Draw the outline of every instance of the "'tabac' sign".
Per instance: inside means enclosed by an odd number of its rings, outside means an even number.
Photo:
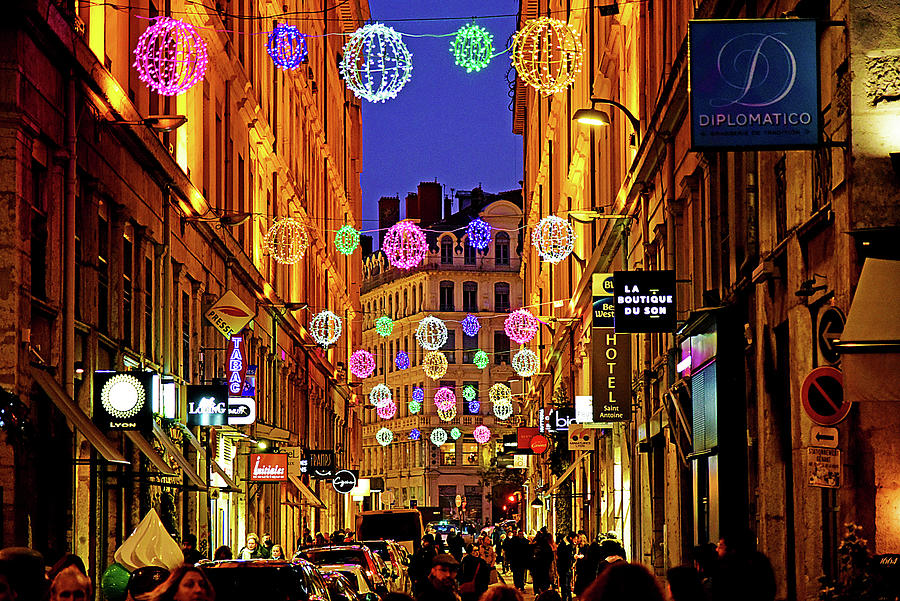
[[[696,20],[689,23],[692,149],[725,147],[764,148],[791,148],[815,146],[819,141],[818,58],[816,21],[793,19],[764,20],[742,19],[738,20]]]

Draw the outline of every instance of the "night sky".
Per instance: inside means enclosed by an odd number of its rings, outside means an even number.
[[[413,69],[411,78],[395,99],[379,103],[363,102],[363,164],[362,183],[364,220],[363,229],[377,229],[377,202],[380,197],[399,195],[402,201],[408,192],[415,191],[420,181],[437,181],[445,186],[445,195],[453,190],[469,190],[479,185],[488,193],[519,188],[522,168],[522,138],[513,134],[507,73],[510,66],[509,53],[495,57],[486,69],[471,74],[456,65],[449,48],[453,37],[417,38],[405,36],[404,41],[412,54]],[[518,11],[518,0],[434,0],[414,1],[370,0],[372,19],[407,34],[452,34],[473,16],[512,15]],[[515,17],[477,19],[477,23],[492,33],[496,53],[507,47],[516,24]],[[427,21],[389,21],[395,19],[465,16],[463,20]],[[401,201],[401,217],[405,211]]]

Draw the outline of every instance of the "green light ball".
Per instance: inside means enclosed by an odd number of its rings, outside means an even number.
[[[408,409],[410,414],[416,414],[420,412],[422,408],[422,404],[420,402],[414,401],[409,401],[408,405]]]
[[[360,239],[360,232],[349,225],[345,225],[337,231],[334,242],[338,251],[345,255],[350,255],[358,247]]]
[[[128,585],[131,574],[125,567],[118,563],[112,563],[104,572],[101,578],[100,587],[103,594],[104,598],[110,601],[117,601],[125,599]]]
[[[375,328],[378,334],[383,337],[387,337],[391,334],[393,327],[393,322],[390,317],[382,316],[375,321]]]
[[[453,428],[452,428],[450,432],[450,436],[455,440],[459,439],[460,438],[462,434],[459,428],[455,427]]]
[[[463,398],[467,401],[474,401],[477,397],[477,391],[472,385],[468,385],[464,387],[462,394]]]
[[[457,31],[456,36],[451,43],[450,51],[454,56],[457,65],[466,69],[467,73],[474,71],[478,72],[489,64],[494,53],[493,36],[484,28],[474,24],[466,24]]]
[[[473,364],[480,369],[484,369],[489,363],[489,357],[484,351],[480,350],[475,353],[473,360]]]

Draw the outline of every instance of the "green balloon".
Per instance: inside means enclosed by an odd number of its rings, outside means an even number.
[[[101,578],[101,590],[104,597],[110,601],[119,601],[125,599],[131,573],[123,566],[117,563],[112,563],[104,572]]]

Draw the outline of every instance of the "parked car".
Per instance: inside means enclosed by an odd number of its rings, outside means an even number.
[[[408,559],[406,559],[401,546],[394,541],[390,540],[367,540],[361,542],[366,546],[382,558],[391,570],[390,582],[393,586],[388,585],[392,591],[401,592],[409,592],[411,588],[407,571]]]
[[[333,545],[318,547],[306,547],[300,551],[300,556],[317,566],[339,566],[351,564],[360,566],[372,591],[382,597],[389,592],[387,579],[390,575],[390,571],[378,555],[362,544],[348,544],[346,545]]]
[[[334,565],[326,565],[318,566],[318,569],[324,574],[338,574],[344,577],[347,581],[350,587],[361,600],[368,601],[378,601],[381,597],[375,591],[362,566],[355,564],[338,564]]]
[[[377,601],[378,597],[373,592],[362,595],[358,594],[344,574],[336,571],[322,571],[322,575],[331,597],[331,601]]]
[[[216,601],[245,601],[249,600],[270,601],[330,601],[329,592],[321,575],[311,562],[301,559],[292,560],[240,560],[204,561],[199,564],[205,571],[216,593]]]
[[[450,533],[455,530],[463,538],[464,542],[469,543],[474,542],[474,536],[476,532],[475,526],[470,522],[463,522],[453,519],[446,519],[438,521],[429,522],[426,527],[426,531],[432,531],[440,534],[443,538],[445,543]]]
[[[417,509],[399,509],[395,510],[367,511],[357,514],[356,521],[357,540],[367,540],[388,539],[393,540],[404,546],[409,553],[413,554],[419,547],[424,533],[424,529],[421,515]]]

